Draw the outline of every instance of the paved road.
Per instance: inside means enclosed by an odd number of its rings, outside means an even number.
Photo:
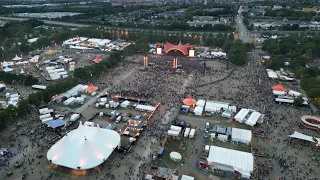
[[[243,22],[242,16],[241,13],[239,13],[236,22],[237,20],[237,28],[239,33],[239,37],[244,43],[248,43],[249,41],[249,36],[248,31]]]

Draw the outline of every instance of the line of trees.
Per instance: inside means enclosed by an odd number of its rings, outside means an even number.
[[[262,49],[272,54],[270,60],[266,61],[265,64],[266,67],[271,69],[278,70],[281,68],[285,67],[285,63],[286,61],[290,63],[289,68],[295,73],[295,77],[301,80],[301,86],[306,92],[309,98],[313,98],[314,102],[316,106],[320,107],[320,82],[318,78],[319,74],[319,69],[315,66],[310,66],[315,62],[313,61],[320,57],[320,53],[318,49],[320,46],[320,35],[317,34],[309,35],[303,33],[299,34],[291,34],[287,37],[283,37],[278,39],[269,39],[264,42]]]
[[[30,75],[26,75],[19,74],[7,73],[3,71],[0,71],[0,81],[1,81],[7,84],[17,83],[20,84],[24,84],[26,86],[30,86],[38,83],[38,79]]]

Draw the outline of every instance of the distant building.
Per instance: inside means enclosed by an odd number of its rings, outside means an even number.
[[[317,12],[317,8],[303,8],[302,12]]]
[[[279,10],[283,8],[282,6],[274,5],[272,9],[275,10]]]

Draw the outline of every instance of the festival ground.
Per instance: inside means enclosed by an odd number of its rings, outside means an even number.
[[[252,143],[256,166],[255,175],[257,179],[275,179],[279,177],[283,179],[314,179],[320,176],[318,171],[319,167],[319,150],[312,144],[298,140],[292,140],[287,136],[297,130],[308,135],[319,136],[316,132],[301,127],[299,123],[301,115],[311,114],[310,107],[303,107],[297,108],[292,106],[275,104],[271,89],[277,82],[269,80],[263,66],[258,63],[257,58],[250,55],[250,61],[246,67],[235,67],[231,66],[226,71],[226,64],[215,60],[206,62],[206,71],[203,65],[198,59],[190,60],[180,58],[178,64],[182,65],[183,72],[179,75],[168,72],[172,65],[173,57],[165,56],[157,57],[149,55],[149,61],[155,63],[156,67],[143,71],[138,70],[143,64],[141,55],[136,55],[127,58],[124,64],[103,74],[98,78],[86,83],[93,83],[99,86],[102,91],[107,91],[111,94],[117,93],[143,96],[154,102],[160,102],[162,105],[138,141],[126,155],[115,153],[97,170],[83,171],[81,175],[78,171],[71,171],[65,168],[59,168],[50,164],[46,158],[47,147],[42,147],[41,143],[46,137],[50,137],[50,133],[40,129],[38,114],[34,113],[21,121],[22,125],[13,132],[9,131],[17,125],[11,125],[2,135],[2,146],[9,147],[9,143],[16,145],[9,149],[20,154],[10,159],[9,164],[0,170],[0,179],[21,179],[24,174],[28,173],[27,179],[33,180],[40,179],[115,179],[119,180],[144,178],[146,174],[150,173],[152,163],[151,154],[159,145],[174,118],[183,118],[199,129],[198,134],[194,140],[188,140],[188,149],[184,156],[191,156],[184,166],[178,165],[173,166],[166,156],[158,164],[172,168],[178,168],[180,174],[188,174],[193,176],[197,179],[207,179],[210,174],[195,168],[195,161],[200,158],[194,149],[200,149],[204,144],[201,129],[204,128],[204,123],[208,120],[213,124],[223,124],[229,126],[244,127],[214,116],[210,118],[204,117],[197,117],[179,114],[180,107],[182,99],[188,95],[192,95],[196,99],[204,99],[228,102],[243,107],[247,107],[260,111],[266,115],[264,123],[253,128],[253,138]],[[80,112],[86,117],[91,117],[94,100],[89,100],[82,107],[70,110]],[[176,148],[175,142],[170,140],[167,145],[167,149]],[[20,168],[14,168],[15,161],[24,162]],[[216,145],[238,148],[231,144],[226,145],[217,141]],[[6,176],[9,171],[13,173],[11,177]],[[238,147],[248,152],[247,147]],[[292,85],[283,83],[287,87]]]

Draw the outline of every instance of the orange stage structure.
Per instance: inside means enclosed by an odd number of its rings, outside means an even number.
[[[163,51],[166,55],[167,54],[172,51],[177,51],[181,52],[184,56],[191,57],[195,57],[195,47],[190,45],[189,43],[185,44],[183,44],[182,45],[181,40],[178,45],[175,45],[171,43],[167,42],[166,43],[164,46],[161,44],[157,44],[156,47],[156,54],[158,55],[162,55]]]

